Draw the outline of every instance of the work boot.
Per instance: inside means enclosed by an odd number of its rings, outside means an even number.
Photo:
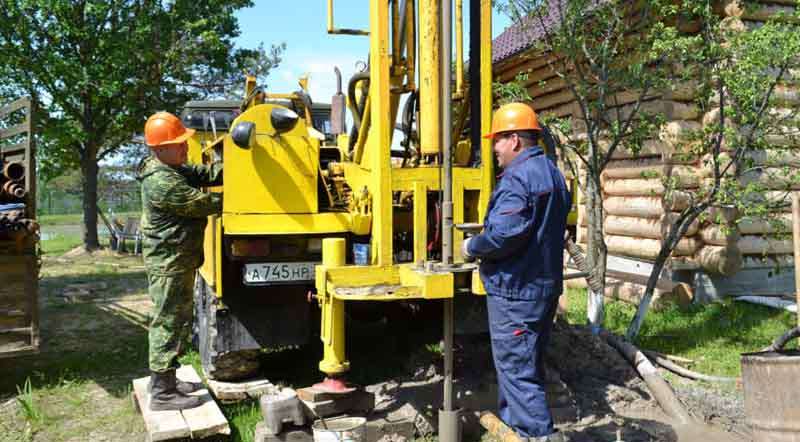
[[[200,383],[190,382],[183,381],[176,377],[176,388],[178,392],[185,394],[189,394],[200,390],[205,388],[204,384]],[[152,391],[153,380],[156,374],[151,374],[150,380],[148,386],[148,391]]]
[[[189,396],[179,391],[176,386],[176,381],[175,370],[169,370],[161,373],[153,372],[151,376],[152,385],[151,389],[150,408],[153,411],[180,410],[198,407],[203,404],[203,399],[198,396]]]

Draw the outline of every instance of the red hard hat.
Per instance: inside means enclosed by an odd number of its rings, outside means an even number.
[[[182,143],[192,136],[196,131],[193,129],[187,129],[179,118],[168,112],[158,112],[150,117],[145,124],[144,133],[146,144],[152,148],[166,145]]]

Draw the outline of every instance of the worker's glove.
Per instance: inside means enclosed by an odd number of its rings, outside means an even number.
[[[469,253],[468,245],[471,240],[472,240],[472,237],[468,237],[470,238],[465,238],[462,243],[462,249],[461,247],[462,256],[465,262],[473,262],[477,259]]]

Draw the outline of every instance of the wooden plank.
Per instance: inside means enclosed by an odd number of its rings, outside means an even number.
[[[277,393],[280,389],[266,379],[260,379],[238,382],[233,382],[219,381],[208,379],[207,384],[213,396],[218,400],[224,403],[229,402],[235,402],[251,398],[257,398],[264,394],[271,393]]]
[[[5,145],[0,146],[0,152],[7,156],[14,155],[21,153],[20,157],[24,159],[25,155],[24,155],[28,147],[27,141],[22,143]]]
[[[0,119],[5,117],[16,111],[30,106],[30,99],[26,97],[16,100],[0,108]]]
[[[0,316],[6,316],[10,317],[23,316],[26,314],[23,310],[15,309],[0,309]]]
[[[653,268],[653,263],[614,255],[607,256],[607,276],[623,281],[645,284],[651,273]],[[662,271],[658,281],[656,287],[665,291],[672,291],[680,281],[677,275],[670,269],[665,267]]]
[[[9,127],[5,129],[0,129],[0,139],[7,138],[24,133],[28,133],[30,129],[29,130],[29,126],[26,121],[25,123]]]
[[[192,438],[199,439],[214,435],[220,434],[229,435],[231,431],[227,420],[209,393],[207,389],[203,389],[191,394],[204,398],[204,403],[200,406],[195,408],[184,410],[182,412],[183,417],[187,424]],[[202,382],[193,367],[184,365],[177,371],[176,376],[180,379],[186,382],[198,383]]]
[[[0,345],[0,359],[9,358],[27,355],[34,354],[38,353],[38,346],[26,345],[18,348],[12,351],[6,351]]]
[[[180,411],[152,411],[149,407],[149,403],[150,395],[148,389],[149,377],[145,377],[133,380],[134,393],[148,433],[148,441],[153,442],[173,439],[191,437],[191,432]]]
[[[31,333],[32,329],[31,327],[17,327],[15,328],[0,328],[0,334],[18,334],[27,333],[25,334]]]

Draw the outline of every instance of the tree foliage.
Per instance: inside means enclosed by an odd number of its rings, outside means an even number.
[[[573,159],[586,176],[581,183],[586,199],[589,245],[588,261],[599,281],[605,282],[605,261],[607,253],[603,231],[604,212],[600,176],[619,148],[638,154],[647,139],[658,139],[663,122],[673,118],[660,103],[678,84],[697,88],[696,105],[705,116],[717,114],[716,120],[674,143],[677,157],[682,156],[712,171],[698,189],[680,189],[676,177],[663,176],[666,200],[679,195],[691,202],[675,219],[663,240],[637,317],[639,322],[632,324],[628,336],[635,336],[664,264],[693,221],[709,217],[709,208],[724,206],[737,208],[742,216],[769,216],[786,198],[765,198],[777,179],[786,183],[786,191],[800,178],[794,167],[769,167],[769,172],[777,176],[764,176],[763,158],[780,158],[781,152],[797,151],[797,111],[786,103],[795,99],[775,96],[785,85],[794,81],[800,38],[796,25],[799,17],[775,16],[761,24],[746,25],[734,17],[764,7],[753,0],[721,3],[710,0],[692,2],[599,0],[506,0],[499,6],[531,35],[537,35],[536,56],[546,60],[555,77],[545,82],[552,86],[557,83],[572,93],[574,110],[569,118],[551,118],[547,123],[559,131],[564,160]],[[597,326],[602,315],[602,293],[589,295],[599,317],[591,318]]]
[[[74,168],[81,169],[84,186],[84,218],[90,234],[85,241],[86,247],[96,247],[96,233],[89,218],[94,218],[98,162],[132,141],[134,133],[140,132],[147,116],[157,110],[175,111],[184,102],[190,99],[222,95],[240,82],[244,70],[264,77],[278,64],[285,45],[277,45],[270,48],[234,49],[233,39],[240,33],[234,11],[253,5],[249,0],[160,1],[142,0],[1,0],[0,5],[0,67],[0,94],[8,96],[31,95],[38,107],[37,121],[40,175],[46,180]]]
[[[777,233],[786,235],[788,228],[774,216],[791,203],[789,197],[792,189],[800,185],[800,172],[783,159],[799,157],[800,153],[800,131],[798,127],[798,100],[790,97],[797,92],[800,45],[800,8],[790,14],[775,14],[764,22],[747,25],[735,15],[764,6],[755,1],[738,2],[727,18],[723,19],[711,0],[688,5],[686,13],[699,18],[702,28],[686,53],[684,77],[698,79],[699,94],[696,101],[706,116],[703,128],[690,134],[684,143],[678,145],[678,154],[690,158],[701,158],[701,166],[709,171],[707,179],[695,190],[676,189],[673,183],[664,180],[668,193],[681,192],[689,201],[688,206],[676,217],[664,239],[637,313],[627,332],[629,338],[636,337],[640,328],[665,262],[693,222],[697,219],[722,224],[725,231],[736,231],[736,224],[744,220],[760,220],[770,222]],[[734,223],[722,219],[722,211],[713,212],[708,209],[725,207],[737,215]]]
[[[589,242],[593,245],[587,257],[588,265],[595,269],[597,279],[604,285],[607,253],[603,232],[604,217],[600,178],[603,171],[617,150],[623,148],[635,152],[639,151],[644,141],[655,136],[664,118],[657,110],[649,108],[647,103],[659,95],[669,84],[681,56],[688,48],[689,42],[674,25],[680,18],[673,1],[652,0],[637,2],[618,0],[508,0],[498,5],[529,35],[537,35],[533,51],[545,59],[555,78],[542,82],[546,84],[559,84],[571,93],[576,107],[573,117],[546,119],[546,123],[560,135],[563,157],[575,173],[579,167],[585,171],[585,179],[580,184],[586,195]],[[590,314],[593,325],[598,328],[602,323],[603,293],[592,293],[590,297]]]

